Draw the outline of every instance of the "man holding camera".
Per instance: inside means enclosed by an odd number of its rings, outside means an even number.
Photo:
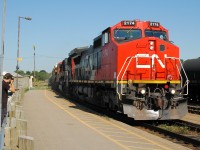
[[[14,78],[10,73],[6,73],[3,78],[2,85],[2,106],[1,119],[1,123],[2,123],[4,118],[6,117],[7,113],[7,107],[8,95],[8,91],[11,91],[13,93],[15,92],[15,88],[13,84],[14,80]]]

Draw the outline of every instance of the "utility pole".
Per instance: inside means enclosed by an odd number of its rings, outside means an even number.
[[[33,45],[34,53],[34,87],[35,85],[35,78],[36,80],[35,75],[35,45]]]
[[[1,46],[0,61],[0,109],[1,107],[0,111],[2,111],[2,85],[3,75],[3,71],[4,55],[4,38],[5,28],[5,24],[6,8],[6,0],[4,0],[3,7],[2,23],[2,39]],[[0,120],[1,122],[1,117],[2,117],[0,114]],[[1,126],[0,128],[1,130]],[[2,125],[2,122],[1,123]],[[2,146],[2,143],[1,144]]]
[[[18,77],[19,63],[19,58],[20,60],[19,55],[20,41],[19,43],[20,39],[19,40],[20,36],[20,17],[18,17],[18,43],[17,56],[17,62],[16,71],[17,75],[16,80],[16,87],[18,90]]]
[[[17,62],[16,71],[17,75],[16,82],[16,87],[18,90],[18,77],[19,65],[19,61],[20,61],[23,59],[19,57],[20,51],[20,19],[22,19],[29,20],[29,21],[33,19],[29,17],[20,17],[19,15],[18,20],[18,42],[17,57]]]

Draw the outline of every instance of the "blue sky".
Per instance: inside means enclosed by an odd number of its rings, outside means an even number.
[[[33,71],[33,45],[36,45],[36,71],[45,70],[50,72],[55,64],[67,57],[69,51],[76,47],[91,45],[94,38],[100,34],[103,29],[114,25],[122,20],[131,20],[138,19],[146,21],[155,21],[160,22],[163,26],[169,30],[170,38],[181,50],[180,54],[182,59],[188,59],[200,57],[200,49],[198,46],[200,42],[200,0],[152,0],[142,0],[138,1],[134,0],[126,0],[122,1],[118,0],[42,0],[7,0],[5,32],[5,49],[4,70],[7,71],[12,72],[16,69],[18,21],[18,16],[25,17],[32,17],[31,21],[21,19],[20,42],[20,56],[23,59],[20,63],[20,69],[26,71]],[[0,33],[2,33],[2,18],[3,0],[1,0],[0,7],[1,12],[0,17],[0,25],[1,23]]]

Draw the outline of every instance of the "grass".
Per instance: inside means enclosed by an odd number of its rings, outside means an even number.
[[[107,116],[105,115],[100,116],[103,117],[106,121],[107,119],[107,121],[111,119]]]
[[[29,91],[29,88],[25,88],[24,91],[25,93]]]
[[[189,128],[186,126],[171,125],[162,124],[162,125],[157,126],[159,127],[166,130],[176,133],[181,134],[189,134]]]
[[[43,89],[47,89],[51,88],[49,87],[47,82],[41,81],[37,81],[39,82],[35,82],[33,85],[32,91],[33,90],[37,90]]]

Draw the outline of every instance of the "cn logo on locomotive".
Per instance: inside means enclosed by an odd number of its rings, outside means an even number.
[[[158,62],[162,68],[165,68],[165,64],[162,62],[157,54],[153,54],[152,56],[149,56],[149,54],[137,54],[135,55],[136,61],[136,68],[151,68],[152,65],[153,67],[155,63],[155,59],[157,59]],[[138,60],[141,58],[149,58],[147,59],[151,58],[152,61],[150,65],[142,65],[138,64]],[[167,57],[167,55],[164,56]]]

